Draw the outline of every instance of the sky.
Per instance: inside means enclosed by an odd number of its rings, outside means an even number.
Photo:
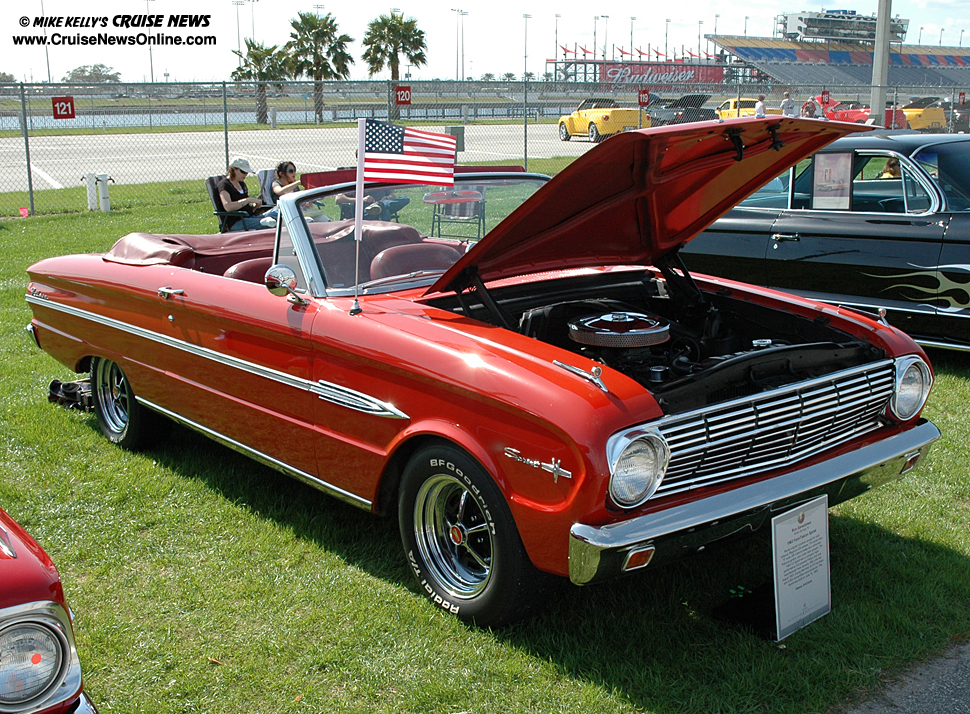
[[[697,50],[698,34],[744,35],[771,37],[778,13],[805,10],[850,9],[862,14],[875,14],[878,2],[837,2],[832,6],[771,0],[748,0],[735,9],[715,0],[683,0],[658,11],[653,1],[599,0],[595,10],[559,0],[390,0],[387,7],[364,3],[305,0],[16,0],[8,0],[0,25],[0,70],[26,82],[58,81],[79,65],[104,64],[120,72],[122,81],[209,81],[228,80],[238,61],[232,52],[249,37],[268,45],[286,43],[297,12],[333,13],[341,32],[355,38],[349,49],[355,58],[350,79],[368,79],[361,43],[369,21],[392,10],[416,19],[427,38],[427,66],[409,69],[413,80],[453,79],[460,75],[480,78],[484,73],[521,75],[525,69],[541,77],[558,43],[572,49],[577,45],[591,49],[595,30],[597,45],[611,56],[614,44],[629,51],[631,43],[639,49]],[[47,28],[49,42],[54,33],[73,38],[80,35],[135,36],[146,29],[115,27],[123,15],[163,15],[166,26],[172,16],[208,15],[208,27],[153,27],[148,32],[195,42],[195,36],[214,36],[215,46],[107,46],[66,45],[44,47],[15,45],[15,36],[44,34],[34,23],[42,15],[52,20],[59,18],[63,26]],[[895,0],[891,13],[911,21],[906,43],[938,46],[941,38],[944,46],[970,45],[970,0]],[[106,18],[107,27],[66,27],[79,18]],[[375,77],[389,78],[387,70]]]

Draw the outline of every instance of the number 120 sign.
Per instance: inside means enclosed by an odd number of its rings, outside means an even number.
[[[411,105],[411,86],[396,86],[396,105]]]
[[[64,97],[52,97],[53,119],[75,119],[75,110],[73,97],[66,96]]]

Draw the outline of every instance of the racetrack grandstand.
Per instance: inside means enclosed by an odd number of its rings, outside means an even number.
[[[805,85],[838,86],[868,85],[871,81],[873,60],[872,43],[838,41],[810,42],[771,38],[709,35],[708,39],[719,48],[730,65],[751,67],[785,85]],[[954,47],[930,47],[926,45],[901,45],[894,43],[890,51],[888,85],[900,87],[942,87],[963,88],[970,87],[970,48]]]

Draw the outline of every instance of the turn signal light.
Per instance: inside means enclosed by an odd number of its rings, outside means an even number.
[[[646,547],[630,551],[622,568],[623,571],[628,571],[646,567],[650,562],[655,552],[655,548],[651,545]]]

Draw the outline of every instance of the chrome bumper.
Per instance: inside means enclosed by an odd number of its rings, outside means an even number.
[[[576,523],[570,528],[569,569],[571,582],[580,585],[606,580],[624,574],[623,568],[631,551],[653,546],[654,550],[650,565],[671,561],[702,549],[710,543],[739,534],[755,531],[777,514],[824,493],[829,495],[829,506],[848,500],[876,486],[899,479],[922,461],[930,446],[940,435],[938,428],[927,420],[921,420],[916,427],[881,441],[823,462],[789,472],[773,478],[662,511],[599,527]]]
[[[73,710],[72,714],[98,714],[97,710],[86,694],[82,692],[77,708]]]

